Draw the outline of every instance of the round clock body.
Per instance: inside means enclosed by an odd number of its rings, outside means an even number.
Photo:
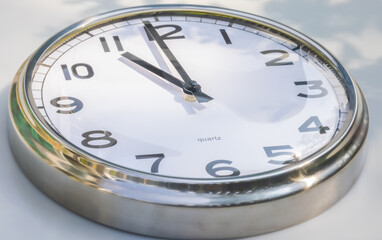
[[[211,7],[184,5],[158,5],[118,10],[86,19],[63,30],[44,43],[21,67],[12,86],[10,100],[10,141],[16,159],[27,176],[45,193],[66,207],[90,219],[120,229],[146,235],[173,238],[230,238],[261,234],[290,226],[315,216],[333,204],[346,193],[360,173],[363,161],[361,149],[367,135],[368,115],[366,103],[359,88],[335,57],[317,43],[293,29],[265,18],[231,10]]]

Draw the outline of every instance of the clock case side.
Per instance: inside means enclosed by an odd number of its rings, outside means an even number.
[[[26,98],[24,82],[30,67],[35,64],[47,46],[53,46],[62,34],[94,21],[124,14],[144,11],[149,12],[154,9],[187,10],[220,11],[221,14],[238,14],[229,10],[217,8],[194,6],[176,6],[172,5],[143,7],[121,10],[85,20],[62,31],[46,43],[21,67],[15,78],[10,95],[10,106],[9,137],[12,151],[20,167],[32,182],[50,197],[69,209],[95,221],[120,229],[146,235],[175,238],[197,238],[204,239],[241,237],[266,233],[293,225],[317,215],[332,205],[346,193],[354,183],[361,171],[364,158],[361,153],[361,148],[366,137],[368,126],[368,114],[366,102],[358,86],[354,84],[354,114],[348,121],[349,126],[331,148],[314,156],[300,164],[264,174],[246,177],[211,180],[198,180],[164,177],[127,170],[108,164],[58,140],[56,136],[47,130],[34,114]],[[348,81],[355,84],[349,77]]]

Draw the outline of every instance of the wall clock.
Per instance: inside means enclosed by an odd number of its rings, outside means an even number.
[[[123,230],[157,237],[207,239],[242,237],[270,232],[302,222],[322,212],[342,197],[357,179],[363,165],[362,148],[368,129],[368,114],[366,102],[357,84],[335,57],[315,41],[284,25],[265,18],[237,11],[213,7],[186,5],[155,5],[117,10],[86,19],[63,30],[45,42],[20,68],[13,83],[10,96],[10,140],[13,152],[21,168],[34,184],[52,198],[72,211],[98,222]]]

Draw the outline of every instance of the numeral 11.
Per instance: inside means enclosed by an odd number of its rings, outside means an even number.
[[[108,43],[106,39],[104,38],[106,37],[99,37],[99,39],[101,43],[102,47],[105,53],[106,52],[110,52],[110,48]],[[113,39],[116,47],[118,51],[124,51],[124,49],[121,42],[119,37],[117,36],[113,36]]]

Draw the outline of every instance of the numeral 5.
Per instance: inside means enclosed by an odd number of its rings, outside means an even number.
[[[282,156],[291,156],[292,158],[293,159],[285,160],[280,160],[270,159],[268,162],[268,163],[281,165],[289,164],[297,161],[298,159],[296,156],[295,152],[291,151],[287,151],[289,150],[293,150],[293,148],[289,145],[282,145],[280,146],[273,146],[263,147],[264,150],[268,158],[272,158]]]

